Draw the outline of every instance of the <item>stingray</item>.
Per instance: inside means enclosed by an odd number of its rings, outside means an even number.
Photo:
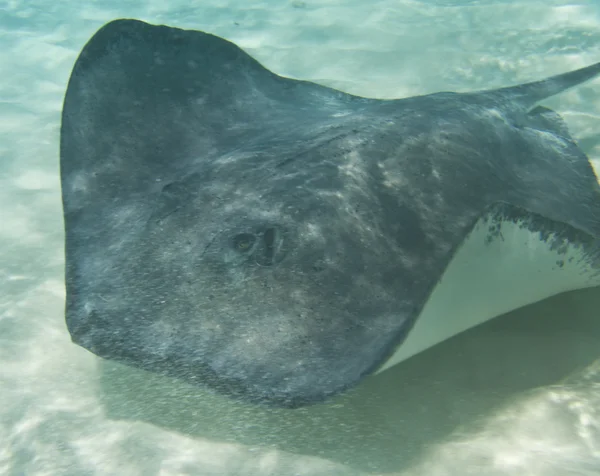
[[[394,100],[362,98],[320,85],[275,75],[230,41],[203,32],[151,25],[137,20],[116,20],[102,27],[82,49],[69,80],[62,116],[60,155],[66,241],[66,322],[73,341],[100,357],[185,380],[241,400],[291,408],[321,402],[359,384],[363,379],[462,331],[511,310],[561,292],[600,284],[600,187],[591,162],[575,142],[560,116],[539,102],[600,74],[600,63],[541,81],[472,93],[446,92]]]

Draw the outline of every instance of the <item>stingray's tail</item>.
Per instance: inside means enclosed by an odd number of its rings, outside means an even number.
[[[554,76],[543,80],[500,89],[493,92],[498,94],[511,101],[516,101],[526,108],[532,108],[539,102],[549,97],[562,92],[594,78],[600,74],[600,62],[586,67],[570,72]]]

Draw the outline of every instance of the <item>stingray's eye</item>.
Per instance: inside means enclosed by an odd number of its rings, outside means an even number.
[[[242,252],[246,252],[251,250],[254,244],[256,239],[255,235],[248,233],[242,233],[235,236],[233,240],[233,246],[236,251]]]

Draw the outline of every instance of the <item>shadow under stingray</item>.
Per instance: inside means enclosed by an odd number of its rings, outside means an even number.
[[[550,385],[582,369],[600,357],[600,287],[560,295],[502,316],[450,339],[364,382],[356,389],[325,404],[293,410],[268,408],[240,403],[178,381],[106,361],[101,362],[101,397],[109,418],[139,420],[195,437],[224,442],[233,442],[254,447],[273,447],[283,451],[320,457],[345,464],[357,470],[386,472],[399,471],[412,466],[429,446],[445,439],[455,430],[493,413],[495,408],[525,391],[541,386]]]

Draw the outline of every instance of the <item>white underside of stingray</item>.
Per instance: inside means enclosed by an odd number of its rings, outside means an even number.
[[[591,159],[590,162],[591,166],[594,171],[596,178],[599,184],[600,184],[600,158],[596,159]]]
[[[454,257],[406,339],[398,349],[378,371],[382,371],[424,350],[457,334],[510,311],[563,292],[600,285],[600,272],[591,268],[584,258],[583,251],[578,245],[570,245],[564,254],[550,248],[549,243],[540,239],[540,234],[511,221],[504,221],[501,226],[501,237],[487,243],[488,227],[481,219]]]

